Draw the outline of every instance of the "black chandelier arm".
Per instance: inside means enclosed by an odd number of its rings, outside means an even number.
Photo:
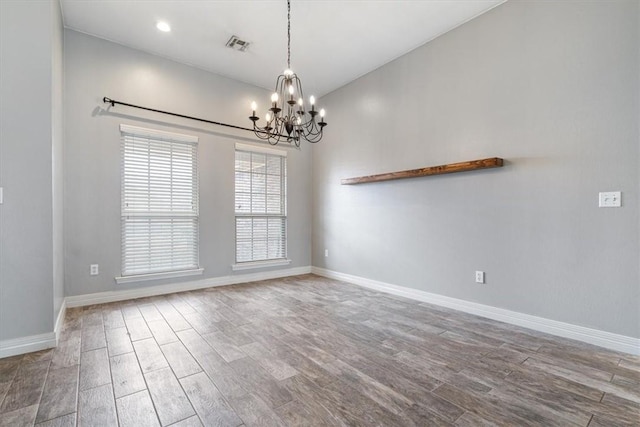
[[[287,92],[287,81],[291,82],[295,89],[294,93],[296,94],[293,100],[297,103],[298,98],[304,99],[304,94],[301,81],[295,73],[293,73],[288,76],[284,74],[282,74],[277,77],[275,86],[276,90],[274,93],[277,93],[279,98],[278,102],[285,102],[289,100],[291,95]]]
[[[257,126],[254,121],[254,127],[253,131],[256,136],[260,139],[266,141],[272,145],[276,145],[280,142],[287,141],[285,142],[291,143],[293,142],[296,147],[299,147],[300,145],[299,137],[285,135],[282,129],[282,124],[278,124],[274,123],[274,128],[270,128],[268,129]],[[270,131],[274,129],[278,132],[273,133]]]
[[[294,85],[295,85],[295,89],[298,97],[304,99],[304,95],[302,87],[302,83],[297,74],[293,73],[291,76],[291,80]]]
[[[311,120],[301,125],[305,130],[306,132],[313,135],[317,134],[321,134],[323,131],[323,129],[326,125],[326,123],[324,122],[317,123],[315,120]]]
[[[314,144],[319,142],[322,138],[322,132],[315,134],[307,134],[307,137],[304,139],[307,141]]]

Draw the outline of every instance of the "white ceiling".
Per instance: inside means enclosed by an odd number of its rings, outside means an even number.
[[[66,27],[262,87],[272,91],[277,76],[286,68],[286,0],[156,0],[61,0]],[[306,95],[321,96],[338,88],[500,4],[507,0],[291,0],[291,67],[302,80]],[[246,52],[239,52],[224,46],[232,34],[252,43]],[[168,22],[173,31],[163,34],[155,26],[159,19]]]

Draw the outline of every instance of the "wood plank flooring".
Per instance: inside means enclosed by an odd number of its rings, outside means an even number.
[[[153,297],[68,310],[58,348],[0,360],[0,426],[445,426],[640,426],[640,358],[365,289],[312,275],[302,276]]]

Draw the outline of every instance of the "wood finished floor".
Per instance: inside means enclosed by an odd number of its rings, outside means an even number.
[[[591,426],[640,425],[640,358],[564,339],[310,275],[106,304],[68,310],[58,348],[0,360],[0,426],[158,426],[240,426],[490,426],[494,425]]]

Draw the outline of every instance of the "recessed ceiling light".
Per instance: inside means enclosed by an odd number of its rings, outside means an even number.
[[[171,31],[171,28],[169,24],[165,22],[161,21],[158,21],[156,25],[157,29],[163,32],[167,32]]]

